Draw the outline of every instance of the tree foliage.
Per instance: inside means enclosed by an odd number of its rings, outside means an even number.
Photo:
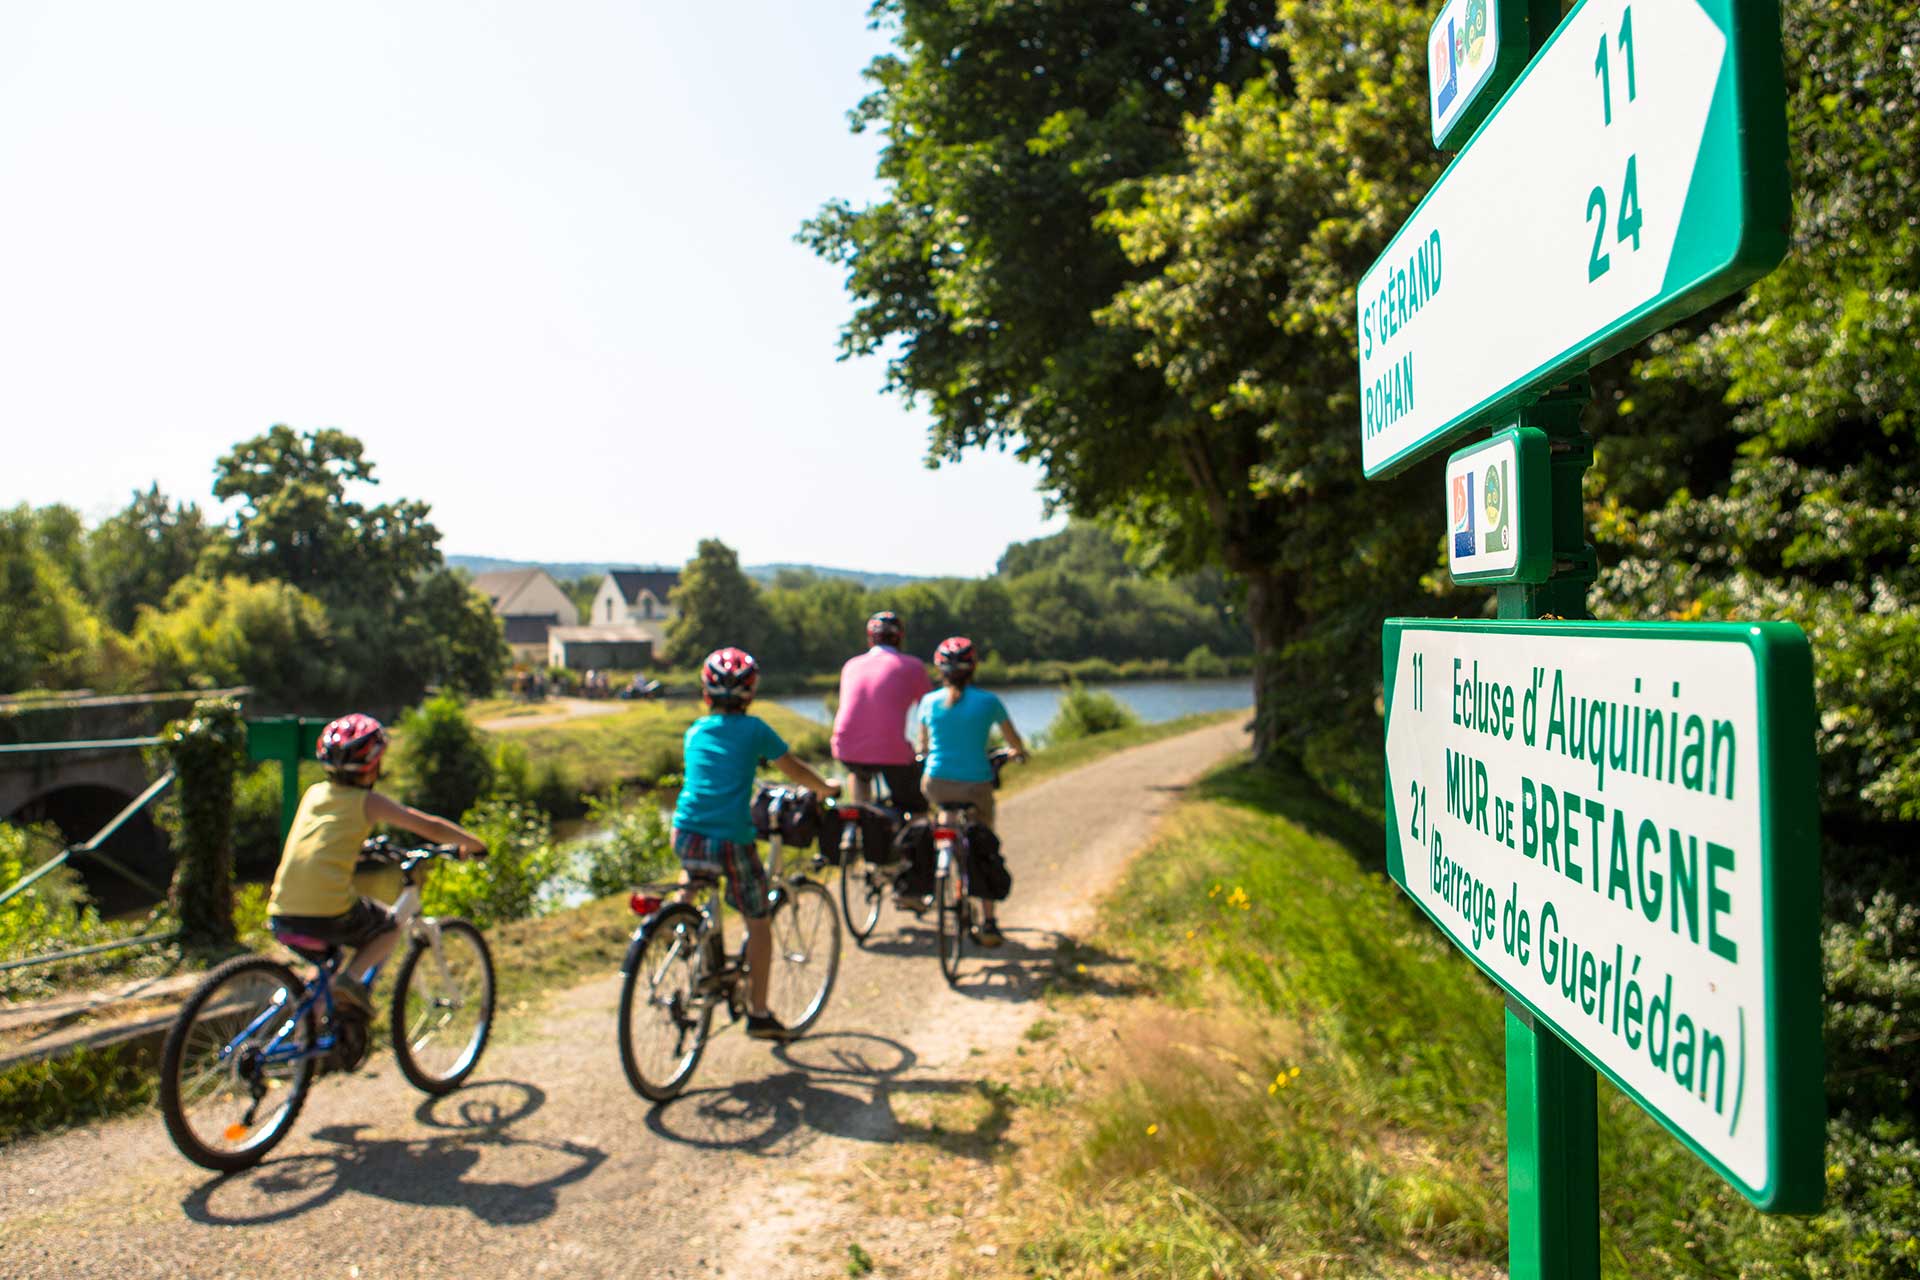
[[[128,507],[101,522],[86,538],[87,586],[108,623],[120,631],[132,630],[140,607],[161,602],[177,582],[193,573],[213,537],[199,508],[192,503],[171,503],[156,485],[134,494]]]
[[[757,587],[741,570],[736,552],[717,539],[703,539],[698,545],[695,557],[687,563],[671,596],[672,607],[677,611],[667,631],[667,652],[675,660],[684,664],[700,662],[709,651],[729,645],[747,647],[770,635],[770,615]]]
[[[151,685],[171,689],[253,686],[258,706],[295,708],[326,707],[340,696],[346,678],[332,652],[332,629],[324,606],[313,597],[285,583],[230,576],[214,579],[191,577],[175,585],[161,609],[143,608],[133,636],[134,649]]]

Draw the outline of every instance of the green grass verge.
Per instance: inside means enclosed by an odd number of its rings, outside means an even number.
[[[1079,767],[1116,752],[1178,736],[1207,726],[1251,718],[1250,708],[1196,714],[1154,724],[1143,724],[1098,734],[1034,751],[1026,764],[1013,766],[1005,771],[1004,793],[1013,793],[1056,775]]]
[[[1239,766],[1216,773],[1196,789],[1106,905],[1101,945],[1134,957],[1186,1033],[1134,1036],[1118,1085],[1074,1100],[1067,1148],[1052,1187],[1029,1208],[1021,1261],[1031,1273],[1052,1276],[1503,1275],[1506,1247],[1503,1008],[1500,996],[1379,872],[1379,830],[1295,777]],[[1602,1265],[1609,1277],[1895,1275],[1857,1269],[1851,1220],[1840,1210],[1815,1219],[1766,1218],[1751,1208],[1618,1091],[1601,1084]]]
[[[701,704],[685,700],[640,704],[603,715],[580,717],[560,724],[514,732],[513,740],[524,748],[536,766],[554,761],[584,793],[605,793],[616,788],[647,789],[681,769],[683,739],[688,726],[706,711]],[[755,705],[752,713],[766,720],[800,755],[817,759],[826,752],[827,729],[769,701]]]

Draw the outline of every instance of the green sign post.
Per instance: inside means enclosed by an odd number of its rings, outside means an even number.
[[[1596,559],[1585,532],[1582,485],[1594,444],[1581,425],[1590,366],[1767,273],[1784,254],[1790,215],[1777,0],[1583,0],[1561,21],[1555,0],[1528,0],[1526,31],[1534,55],[1356,291],[1363,469],[1373,479],[1393,474],[1478,428],[1506,429],[1451,459],[1448,476],[1449,560],[1459,580],[1497,584],[1499,622],[1388,621],[1385,632],[1389,854],[1394,880],[1505,990],[1511,1275],[1517,1280],[1598,1280],[1597,1068],[1764,1210],[1814,1209],[1823,1195],[1817,835],[1811,670],[1805,637],[1787,624],[1599,624],[1587,620]],[[1435,94],[1435,138],[1451,142],[1473,127],[1442,119]],[[1502,72],[1488,71],[1485,97],[1501,92]]]
[[[298,766],[302,761],[313,759],[320,733],[328,721],[319,718],[286,716],[256,719],[247,721],[249,759],[255,762],[278,761],[281,767],[282,795],[281,833],[283,838],[290,828],[299,803]]]

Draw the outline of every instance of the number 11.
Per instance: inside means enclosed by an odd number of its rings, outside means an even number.
[[[1617,38],[1626,62],[1628,103],[1637,100],[1637,83],[1631,10],[1630,4],[1624,11],[1621,27]],[[1608,39],[1603,35],[1599,43],[1595,64],[1595,70],[1602,83],[1604,123],[1610,126],[1613,120]]]

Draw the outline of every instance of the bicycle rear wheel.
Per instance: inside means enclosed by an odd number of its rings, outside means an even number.
[[[243,955],[217,967],[189,997],[163,1043],[158,1100],[169,1135],[182,1154],[200,1167],[228,1173],[254,1166],[285,1137],[303,1105],[316,1065],[310,1051],[317,1038],[317,1018],[310,1007],[294,1021],[304,987],[284,965],[264,957]],[[265,1055],[270,1045],[275,1053],[270,1062]]]
[[[665,1102],[678,1095],[697,1065],[706,1045],[712,1007],[711,997],[700,990],[709,977],[703,959],[704,919],[690,904],[669,904],[642,928],[626,959],[618,1022],[619,1045],[624,1072],[635,1091],[653,1102]]]
[[[949,985],[957,984],[968,932],[971,926],[971,914],[964,877],[951,854],[946,865],[939,871],[936,878],[937,940],[940,968]]]
[[[841,946],[839,915],[825,887],[810,880],[790,881],[771,915],[772,963],[769,986],[769,1009],[791,1033],[799,1034],[811,1027],[823,1011],[836,980]]]
[[[390,1021],[396,1059],[405,1078],[418,1089],[435,1096],[453,1091],[471,1074],[487,1044],[494,1010],[495,986],[490,950],[480,930],[465,919],[449,918],[437,920],[438,942],[414,937],[399,969],[392,998]]]
[[[886,879],[878,875],[865,857],[863,844],[856,842],[855,847],[844,854],[840,869],[839,892],[848,930],[858,944],[863,946],[877,927],[887,887]]]

